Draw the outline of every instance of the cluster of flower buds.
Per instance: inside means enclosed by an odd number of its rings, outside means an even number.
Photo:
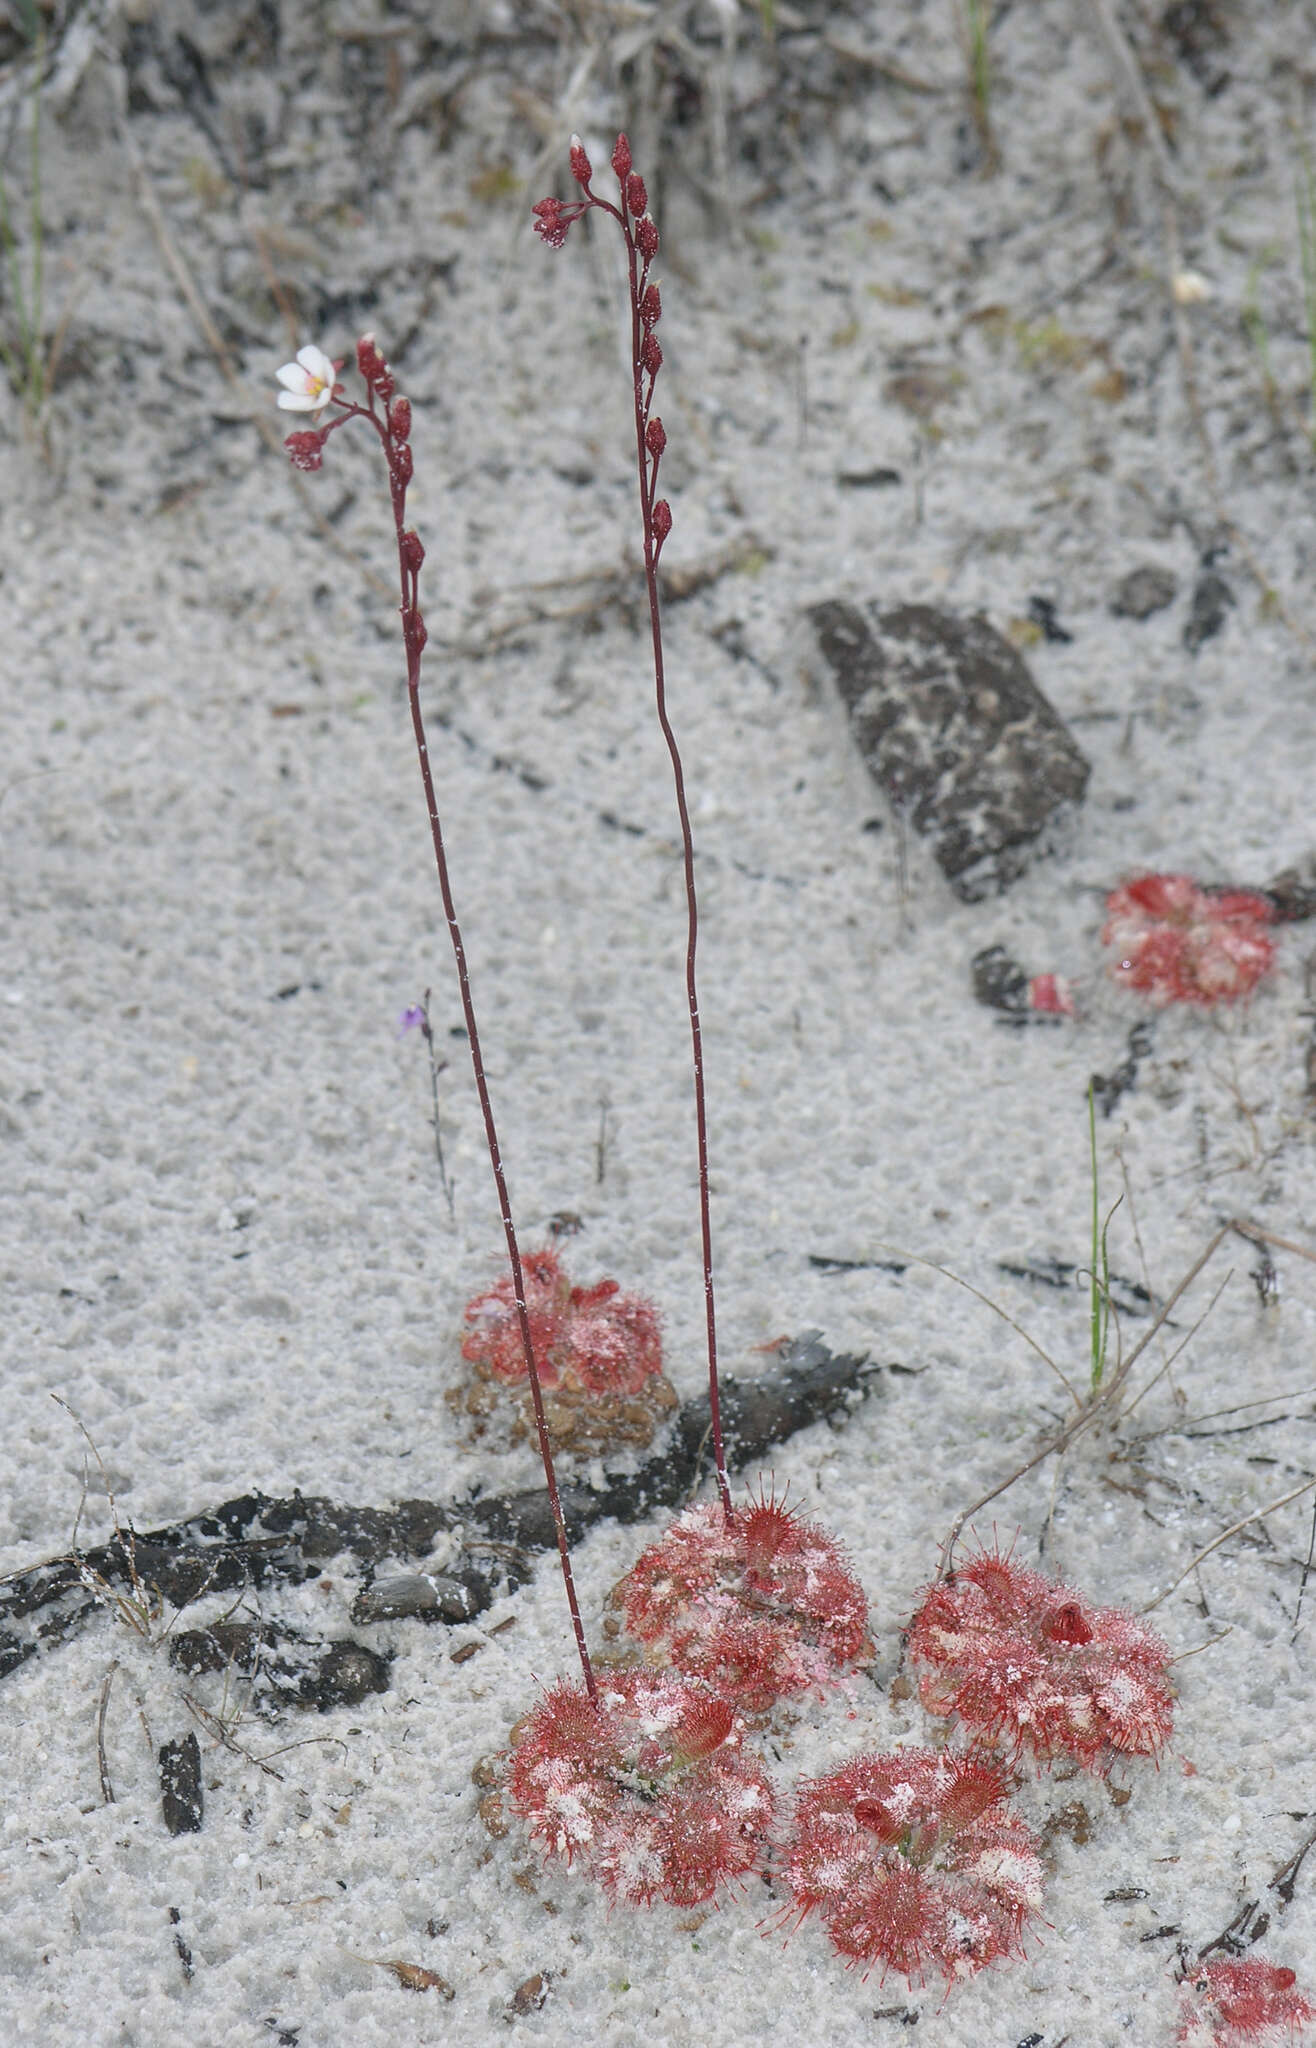
[[[1178,1001],[1208,1007],[1247,996],[1272,967],[1276,948],[1266,928],[1275,921],[1275,906],[1266,896],[1246,890],[1203,890],[1188,875],[1148,873],[1110,893],[1102,942],[1117,949],[1111,972],[1117,982],[1149,997],[1159,1007]]]
[[[1316,2021],[1316,2007],[1296,1990],[1295,1971],[1254,1958],[1243,1960],[1216,1958],[1196,1965],[1181,1984],[1178,2041],[1186,2048],[1257,2048],[1257,2044],[1293,2043],[1299,2029]]]
[[[1093,1607],[1079,1594],[992,1551],[972,1556],[926,1593],[908,1634],[908,1654],[920,1677],[920,1698],[929,1713],[957,1717],[975,1738],[1002,1743],[1014,1756],[1026,1750],[1045,1763],[1066,1757],[1102,1775],[1119,1755],[1155,1755],[1173,1729],[1173,1699],[1167,1675],[1171,1655],[1163,1641],[1125,1610]]]
[[[630,1635],[644,1645],[646,1659],[701,1677],[748,1714],[762,1715],[781,1697],[831,1685],[870,1654],[865,1595],[835,1540],[810,1520],[770,1498],[758,1498],[728,1521],[720,1502],[691,1506],[637,1561],[612,1595]]]
[[[684,1908],[705,1903],[723,1884],[742,1878],[757,1866],[773,1810],[772,1793],[762,1764],[743,1747],[743,1722],[727,1702],[681,1673],[609,1672],[594,1704],[582,1685],[561,1680],[514,1730],[505,1786],[510,1803],[553,1854],[581,1863],[614,1899],[638,1905],[664,1901]]]
[[[293,467],[308,473],[320,470],[329,433],[350,418],[368,418],[379,433],[389,467],[391,487],[399,523],[399,549],[403,570],[413,578],[412,600],[403,617],[408,643],[417,642],[417,654],[424,643],[424,627],[414,601],[414,578],[425,556],[415,532],[400,530],[404,499],[415,468],[410,442],[412,415],[411,401],[396,392],[395,379],[372,334],[366,334],[356,344],[356,366],[368,392],[365,408],[348,402],[337,379],[340,366],[313,344],[300,349],[294,362],[281,367],[277,373],[281,388],[277,404],[287,410],[317,413],[332,403],[339,409],[324,426],[290,434],[283,443]]]
[[[781,1866],[800,1920],[817,1908],[838,1953],[851,1964],[897,1970],[916,1983],[934,1966],[950,1981],[975,1973],[993,1960],[1021,1953],[1021,1929],[1042,1904],[1043,1872],[1036,1841],[1009,1803],[1001,1765],[986,1756],[913,1748],[883,1755],[862,1755],[828,1776],[802,1783],[797,1794],[793,1832]]]
[[[563,247],[570,227],[590,209],[606,213],[620,224],[626,241],[630,265],[630,295],[636,343],[635,392],[639,430],[647,458],[643,489],[643,514],[655,561],[672,527],[671,504],[654,496],[659,463],[667,442],[661,419],[652,413],[654,382],[664,359],[655,331],[662,314],[660,287],[650,277],[651,264],[659,249],[659,234],[648,208],[648,196],[644,178],[634,169],[628,137],[622,132],[617,138],[610,164],[618,185],[619,207],[592,192],[592,165],[579,135],[571,137],[570,169],[584,197],[570,202],[548,197],[534,205],[535,232],[554,249]]]

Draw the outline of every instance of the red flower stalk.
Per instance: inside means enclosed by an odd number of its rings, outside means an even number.
[[[764,1714],[779,1697],[831,1684],[869,1653],[864,1595],[835,1541],[807,1518],[761,1496],[728,1522],[719,1504],[697,1504],[686,1511],[639,1559],[613,1595],[630,1633],[645,1645],[647,1661],[670,1665],[705,1680],[747,1713]]]
[[[1265,896],[1249,891],[1206,891],[1184,874],[1148,874],[1123,885],[1108,896],[1103,942],[1118,949],[1111,971],[1116,981],[1146,995],[1160,1007],[1176,1001],[1208,1007],[1246,997],[1273,965],[1275,947],[1265,928],[1275,920],[1275,907]]]
[[[838,1953],[850,1964],[896,1970],[915,1983],[933,1966],[951,1982],[974,1973],[995,1959],[1022,1954],[1021,1929],[1042,1903],[1043,1873],[1035,1842],[1025,1823],[1008,1805],[1002,1767],[992,1758],[915,1748],[889,1754],[861,1756],[827,1777],[800,1783],[793,1830],[782,1868],[802,1919],[817,1907]]]
[[[1276,2044],[1294,2039],[1301,2028],[1316,2020],[1316,2007],[1296,1990],[1295,1971],[1254,1958],[1247,1961],[1215,1959],[1196,1965],[1181,1984],[1180,2024],[1177,2039],[1186,2048],[1248,2048],[1248,2044]]]
[[[972,1557],[928,1591],[907,1635],[909,1656],[920,1676],[920,1698],[928,1712],[957,1716],[974,1735],[1001,1743],[1015,1756],[1026,1749],[1044,1762],[1067,1756],[1099,1775],[1106,1773],[1118,1755],[1155,1755],[1172,1731],[1173,1699],[1167,1676],[1170,1650],[1155,1634],[1123,1609],[1094,1607],[1079,1594],[990,1551]]]
[[[570,168],[583,196],[567,203],[550,197],[535,205],[536,231],[553,249],[564,245],[570,227],[588,210],[603,212],[620,226],[627,252],[631,325],[631,360],[638,483],[643,535],[644,568],[650,616],[657,713],[671,762],[682,841],[687,913],[686,986],[691,1030],[712,1447],[720,1496],[727,1521],[733,1516],[720,1413],[703,1054],[696,981],[698,918],[693,843],[680,751],[667,711],[657,568],[660,554],[673,522],[669,503],[657,497],[657,478],[667,438],[660,419],[653,411],[654,385],[664,356],[654,331],[661,317],[661,297],[650,271],[660,243],[642,177],[634,171],[628,138],[620,133],[610,162],[619,187],[620,206],[592,193],[592,167],[579,137],[571,137]]]
[[[639,1296],[621,1294],[618,1282],[607,1278],[588,1288],[572,1285],[552,1248],[524,1255],[522,1265],[526,1307],[541,1389],[568,1388],[594,1394],[638,1394],[651,1376],[661,1373],[662,1353],[658,1315],[652,1304]],[[519,1315],[510,1274],[504,1276],[490,1290],[467,1303],[465,1317],[471,1328],[462,1345],[462,1355],[510,1385],[528,1378]]]
[[[774,1808],[770,1787],[761,1763],[743,1750],[743,1724],[728,1702],[681,1674],[628,1671],[607,1674],[594,1705],[579,1686],[561,1680],[515,1729],[504,1782],[511,1804],[550,1853],[581,1864],[616,1900],[646,1906],[660,1899],[685,1907],[705,1903],[724,1885],[756,1869]]]
[[[558,1490],[526,1300],[522,1263],[482,1053],[464,945],[453,896],[419,693],[421,662],[428,634],[418,600],[418,579],[425,552],[417,534],[406,526],[406,494],[413,475],[412,410],[408,399],[396,394],[395,378],[371,334],[357,343],[356,364],[367,393],[365,406],[347,400],[337,379],[338,365],[314,347],[301,350],[295,363],[280,369],[281,405],[290,410],[330,414],[317,429],[289,435],[285,445],[295,468],[317,470],[331,435],[347,421],[360,419],[377,433],[388,469],[400,578],[400,612],[411,717],[441,894],[453,951],[470,1054],[511,1269],[511,1290],[532,1396],[536,1429],[556,1533],[564,1585],[587,1695],[593,1700],[597,1687],[587,1649],[570,1560],[568,1538]]]

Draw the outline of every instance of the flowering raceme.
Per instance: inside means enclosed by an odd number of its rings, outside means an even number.
[[[1186,2048],[1252,2048],[1252,2044],[1293,2043],[1298,2030],[1316,2019],[1316,2008],[1297,1991],[1294,1970],[1275,1966],[1261,1959],[1235,1960],[1217,1958],[1195,1966],[1182,1983],[1178,2041]]]
[[[1167,1645],[1129,1613],[1115,1608],[1095,1608],[1076,1592],[991,1551],[967,1559],[949,1578],[930,1587],[908,1633],[908,1653],[919,1675],[921,1702],[930,1713],[957,1716],[974,1735],[1003,1743],[1015,1755],[1027,1749],[1044,1763],[1065,1756],[1102,1775],[1119,1755],[1155,1754],[1171,1733],[1174,1703],[1167,1676],[1170,1654]]]
[[[868,1653],[865,1597],[836,1542],[814,1523],[771,1499],[759,1498],[727,1519],[720,1502],[692,1505],[641,1556],[613,1595],[631,1635],[643,1642],[648,1660],[700,1676],[750,1714],[765,1713],[779,1697],[833,1683]]]
[[[743,1748],[743,1723],[728,1702],[682,1674],[629,1671],[601,1675],[597,1705],[581,1685],[560,1680],[514,1731],[504,1780],[510,1802],[551,1854],[577,1861],[618,1901],[648,1906],[660,1898],[680,1907],[705,1903],[723,1885],[756,1869],[773,1812],[773,1798],[763,1766]]]
[[[823,1778],[803,1781],[798,1793],[793,1834],[781,1867],[802,1918],[817,1907],[837,1950],[849,1963],[895,1969],[917,1982],[931,1964],[950,1980],[973,1974],[994,1959],[1020,1954],[1022,1926],[1041,1907],[1043,1872],[1035,1841],[1023,1820],[1009,1807],[1001,1765],[986,1756],[916,1749],[860,1757]]]
[[[1204,891],[1186,875],[1148,874],[1123,885],[1108,896],[1103,942],[1118,949],[1111,971],[1116,981],[1150,997],[1158,1006],[1184,1001],[1206,1007],[1247,996],[1272,966],[1275,948],[1265,928],[1275,920],[1274,906],[1265,896],[1249,891]]]

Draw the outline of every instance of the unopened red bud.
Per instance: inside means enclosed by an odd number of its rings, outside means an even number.
[[[415,530],[405,530],[401,538],[400,549],[404,567],[413,575],[419,571],[425,558],[425,550]]]
[[[639,309],[641,322],[646,331],[651,331],[661,317],[661,301],[659,289],[656,284],[650,284],[642,294]]]
[[[549,197],[535,204],[532,209],[535,216],[535,231],[551,248],[559,249],[564,245],[571,222],[562,218],[562,204],[557,198]]]
[[[418,608],[403,607],[402,614],[404,640],[409,650],[413,649],[418,656],[425,646],[428,636],[422,614]]]
[[[406,442],[410,436],[412,421],[412,411],[410,401],[404,396],[397,396],[392,400],[388,410],[388,426],[395,440],[399,442]]]
[[[580,137],[574,133],[571,138],[569,159],[572,175],[583,188],[587,187],[592,175],[592,167]]]
[[[356,359],[359,372],[367,385],[373,385],[376,376],[384,367],[384,361],[377,347],[373,334],[366,334],[359,339],[356,348]]]
[[[628,138],[624,132],[619,133],[611,161],[612,169],[620,184],[626,180],[632,170],[632,158]]]
[[[656,377],[663,360],[662,350],[654,335],[650,333],[645,335],[641,347],[640,358],[642,366],[651,378]]]
[[[655,457],[660,457],[665,450],[667,438],[660,418],[656,416],[650,420],[645,431],[645,443],[649,453]]]
[[[318,471],[322,465],[323,449],[323,435],[316,431],[295,432],[286,438],[284,445],[292,464],[296,469],[307,472]]]
[[[403,444],[397,448],[393,456],[393,471],[398,481],[404,488],[411,483],[414,468],[412,451],[409,445]]]
[[[386,365],[381,358],[379,369],[374,380],[374,389],[382,401],[386,404],[392,398],[395,388],[395,379],[388,370]]]
[[[672,516],[669,503],[665,500],[659,500],[653,505],[651,518],[654,536],[657,543],[661,544],[669,534],[672,526]]]
[[[647,192],[643,178],[637,173],[631,172],[625,182],[624,189],[626,204],[633,216],[639,217],[647,212]]]
[[[646,215],[636,223],[635,230],[636,243],[642,257],[648,262],[656,255],[659,245],[659,237],[656,225],[650,216]]]

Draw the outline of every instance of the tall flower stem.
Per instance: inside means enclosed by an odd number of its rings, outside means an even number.
[[[313,433],[289,437],[289,452],[296,465],[317,469],[327,435],[350,419],[363,419],[378,433],[388,466],[400,573],[402,631],[406,656],[408,699],[441,894],[456,968],[466,1033],[513,1280],[514,1299],[531,1392],[538,1442],[555,1529],[565,1590],[585,1685],[591,1702],[598,1707],[598,1691],[583,1628],[527,1308],[523,1267],[480,1041],[465,948],[454,899],[420,699],[421,660],[428,635],[418,601],[418,579],[425,552],[415,530],[406,528],[406,497],[413,470],[410,403],[394,393],[394,379],[370,335],[358,343],[357,362],[369,395],[366,407],[345,401],[334,386],[335,415]]]
[[[657,477],[667,438],[660,418],[653,410],[654,385],[664,357],[654,331],[661,315],[660,293],[650,274],[659,243],[657,227],[649,214],[645,182],[633,168],[628,138],[621,134],[611,160],[620,188],[620,207],[592,193],[592,167],[579,137],[572,137],[569,165],[584,198],[569,202],[547,199],[535,206],[536,230],[552,248],[562,247],[568,228],[588,210],[602,211],[619,224],[627,247],[634,418],[645,579],[651,627],[657,715],[670,758],[681,834],[687,913],[685,980],[691,1033],[711,1432],[717,1483],[727,1520],[734,1518],[725,1454],[720,1408],[703,1049],[696,976],[698,917],[694,847],[681,754],[667,708],[658,569],[659,558],[673,520],[668,502],[657,497]]]

